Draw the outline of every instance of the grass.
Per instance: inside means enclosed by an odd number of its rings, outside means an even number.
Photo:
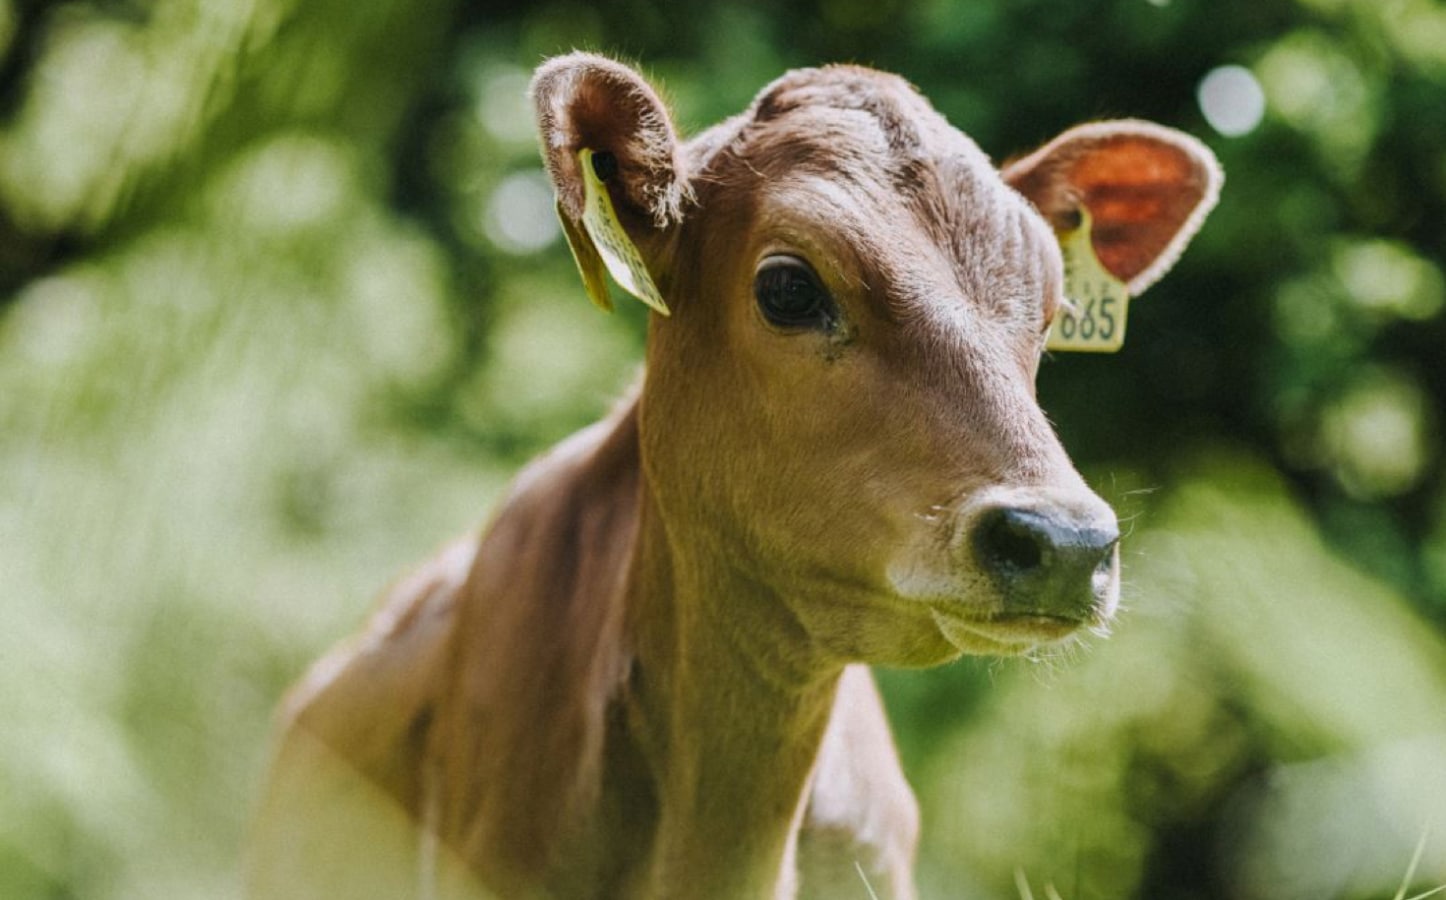
[[[1446,894],[1446,884],[1407,897],[1407,893],[1414,879],[1429,836],[1429,831],[1423,831],[1414,851],[1412,857],[1393,900],[1426,900],[1431,897]],[[1015,869],[1015,881],[1020,900],[1035,900],[1029,881],[1022,869]],[[1051,882],[1044,886],[1044,900],[1064,900]],[[877,899],[870,888],[870,895]]]
[[[1442,885],[1411,897],[1406,897],[1407,891],[1413,880],[1429,836],[1429,831],[1423,831],[1414,851],[1406,872],[1403,878],[1399,889],[1393,900],[1420,900],[1446,892],[1446,885]]]
[[[855,860],[854,864],[859,876],[863,882],[871,900],[879,900],[879,897],[872,887],[867,876],[859,862]]]

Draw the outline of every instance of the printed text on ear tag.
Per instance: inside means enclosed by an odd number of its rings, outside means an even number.
[[[1065,296],[1069,304],[1059,310],[1046,342],[1046,349],[1060,351],[1115,352],[1123,345],[1129,297],[1125,285],[1104,268],[1094,252],[1091,240],[1091,219],[1087,210],[1081,208],[1081,224],[1073,230],[1058,234],[1064,260],[1065,276]]]
[[[649,274],[640,254],[617,218],[608,190],[598,177],[593,165],[594,151],[584,148],[578,154],[584,185],[585,200],[582,225],[594,243],[608,271],[616,282],[628,292],[661,314],[670,315],[669,310]]]

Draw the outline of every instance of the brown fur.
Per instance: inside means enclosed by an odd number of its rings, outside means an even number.
[[[1113,527],[1113,515],[1081,482],[1033,398],[1033,376],[1061,288],[1061,259],[1045,218],[1083,202],[1105,226],[1102,241],[1120,274],[1147,282],[1167,267],[1214,197],[1215,163],[1196,143],[1151,125],[1088,126],[1000,173],[901,79],[853,66],[790,73],[766,88],[748,111],[681,145],[656,94],[631,69],[577,53],[544,64],[534,83],[544,154],[566,216],[581,211],[577,149],[614,152],[620,169],[608,188],[675,315],[651,321],[646,382],[611,415],[529,466],[483,537],[463,542],[394,591],[364,636],[321,662],[292,694],[251,867],[253,894],[263,897],[768,898],[865,896],[856,863],[881,897],[910,898],[917,817],[866,663],[931,666],[964,652],[1017,653],[1110,618],[1118,591],[1114,557],[1102,560],[1087,585],[1088,612],[1068,619],[988,565],[977,544],[991,513],[1026,509],[1078,527]],[[785,333],[764,323],[750,296],[755,264],[774,252],[806,257],[839,304],[843,323],[831,332]]]

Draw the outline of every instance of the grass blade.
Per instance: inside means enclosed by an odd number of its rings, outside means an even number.
[[[867,876],[859,862],[855,859],[855,868],[864,884],[871,900],[879,900],[878,896],[875,892]]]

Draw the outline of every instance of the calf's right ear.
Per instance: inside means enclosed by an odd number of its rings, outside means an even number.
[[[640,75],[627,66],[598,55],[578,52],[548,60],[535,72],[531,87],[546,165],[557,194],[560,210],[573,226],[582,219],[586,196],[579,152],[590,149],[599,180],[605,184],[624,225],[630,228],[664,228],[679,221],[688,192],[680,146],[671,118],[657,94]]]
[[[594,54],[575,53],[548,61],[534,75],[531,92],[537,111],[544,158],[556,193],[559,216],[590,300],[606,311],[613,308],[604,272],[609,272],[623,288],[664,316],[670,311],[650,273],[648,261],[635,243],[643,236],[679,222],[688,192],[677,137],[664,105],[644,79],[628,67]]]

